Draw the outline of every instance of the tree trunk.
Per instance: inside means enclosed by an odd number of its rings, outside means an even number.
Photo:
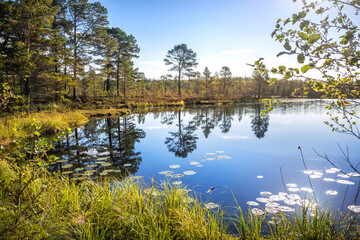
[[[180,98],[181,96],[181,85],[180,81],[181,77],[181,69],[179,65],[178,83],[178,94]]]
[[[75,12],[74,17],[74,67],[73,71],[74,71],[73,75],[74,79],[73,94],[73,101],[76,101],[76,93],[77,75],[77,26],[76,24],[77,20],[77,16]]]

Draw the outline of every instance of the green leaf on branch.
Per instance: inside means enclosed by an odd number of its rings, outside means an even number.
[[[298,64],[299,63],[301,64],[304,63],[305,59],[305,56],[303,54],[299,54],[297,57]]]
[[[308,40],[308,35],[306,33],[302,32],[297,32],[300,37],[304,40]]]
[[[315,33],[317,34],[313,34],[309,36],[308,41],[309,44],[313,44],[318,41],[321,37],[321,34]]]
[[[307,65],[304,65],[301,69],[301,71],[302,73],[306,73],[310,68],[311,70],[311,66]]]
[[[290,46],[288,41],[284,44],[284,48],[289,51],[290,51],[292,47]]]

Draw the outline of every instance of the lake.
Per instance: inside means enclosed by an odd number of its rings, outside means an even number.
[[[328,120],[327,112],[324,108],[327,103],[319,100],[295,100],[282,103],[267,115],[260,116],[264,106],[252,103],[225,106],[199,107],[171,110],[159,109],[145,113],[137,113],[124,117],[91,119],[85,126],[75,129],[62,140],[55,143],[55,148],[52,153],[59,157],[59,161],[49,167],[55,171],[59,170],[73,179],[95,178],[114,175],[120,178],[131,177],[150,186],[152,177],[158,184],[168,180],[174,185],[189,188],[198,194],[202,201],[217,204],[223,207],[235,207],[235,198],[241,207],[248,208],[247,204],[264,209],[266,204],[269,211],[276,211],[277,205],[286,206],[285,210],[292,211],[296,205],[299,196],[315,199],[323,205],[346,210],[349,205],[354,204],[359,185],[359,174],[355,173],[343,158],[342,151],[349,155],[350,160],[356,165],[360,158],[359,140],[353,136],[341,133],[332,132],[323,122]],[[336,168],[316,152],[327,157],[335,164]]]

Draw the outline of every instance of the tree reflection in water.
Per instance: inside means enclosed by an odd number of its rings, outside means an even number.
[[[251,122],[251,127],[254,132],[254,134],[258,139],[264,138],[265,134],[268,129],[269,123],[269,115],[267,114],[263,114],[265,115],[261,116],[261,108],[260,104],[256,104],[254,110],[254,116]]]
[[[141,153],[135,150],[135,143],[146,137],[145,132],[137,127],[133,116],[126,116],[128,117],[99,119],[93,119],[83,127],[74,129],[72,134],[67,134],[65,139],[57,143],[53,153],[61,159],[65,159],[69,162],[60,162],[50,167],[51,170],[55,171],[59,170],[68,174],[72,178],[79,178],[86,177],[87,174],[94,179],[101,175],[114,175],[118,177],[123,178],[131,174],[135,174],[138,170],[140,164],[142,160]],[[66,169],[62,169],[67,165],[68,167],[70,163],[73,166]]]
[[[194,121],[190,121],[185,127],[181,119],[181,110],[179,110],[178,113],[178,123],[175,125],[179,127],[177,132],[169,132],[171,136],[166,138],[165,143],[167,146],[169,151],[172,152],[178,157],[186,158],[190,152],[194,151],[197,147],[196,143],[198,138],[194,133],[196,129],[196,125]]]

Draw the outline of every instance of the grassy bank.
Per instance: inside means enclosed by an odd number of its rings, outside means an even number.
[[[15,115],[8,115],[0,117],[1,120],[0,125],[0,145],[6,146],[10,142],[19,137],[31,137],[34,132],[34,123],[36,122],[38,128],[38,132],[42,135],[49,135],[58,133],[72,127],[83,125],[88,122],[90,117],[122,116],[130,113],[130,109],[96,109],[92,110],[59,110],[61,111],[53,110],[45,110],[35,113],[18,113]]]

